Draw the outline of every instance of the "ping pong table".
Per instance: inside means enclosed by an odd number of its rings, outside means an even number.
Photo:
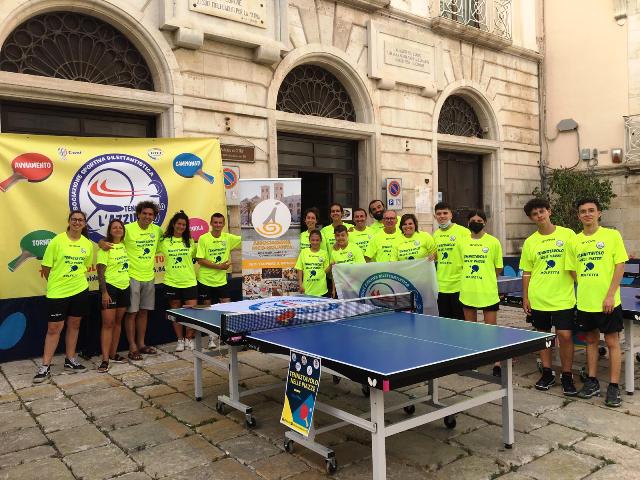
[[[231,329],[227,335],[225,324],[233,314],[222,314],[218,311],[183,308],[169,311],[169,317],[200,332],[220,334],[230,344],[229,377],[230,399],[218,397],[220,401],[251,413],[250,407],[239,402],[237,360],[237,350],[242,344],[264,353],[289,357],[291,350],[321,358],[323,368],[357,383],[369,386],[370,413],[358,415],[318,401],[315,408],[334,417],[340,422],[320,428],[312,427],[308,438],[290,430],[285,433],[285,449],[290,452],[294,442],[323,455],[329,472],[336,471],[337,462],[333,451],[315,441],[316,435],[347,425],[354,425],[371,433],[372,445],[373,479],[378,480],[386,478],[385,438],[442,418],[449,429],[455,427],[455,414],[502,398],[503,442],[507,449],[514,443],[512,371],[512,358],[550,347],[553,338],[551,334],[505,327],[481,324],[399,311],[384,311],[343,318],[241,332]],[[438,401],[438,378],[454,373],[460,373],[494,362],[501,362],[501,378],[489,377],[502,388],[446,406]],[[427,381],[428,395],[385,407],[385,394],[394,390]],[[418,403],[429,403],[435,410],[390,424],[385,423],[385,413],[403,408],[410,416]],[[196,372],[202,367],[201,342],[197,334],[194,362]],[[196,396],[202,395],[196,374]],[[233,304],[226,304],[226,308],[233,310]]]
[[[640,361],[640,346],[635,346],[634,341],[634,323],[640,324],[640,289],[631,287],[620,287],[624,325],[624,341],[625,375],[625,389],[628,395],[633,395],[635,388],[635,376],[634,360]]]

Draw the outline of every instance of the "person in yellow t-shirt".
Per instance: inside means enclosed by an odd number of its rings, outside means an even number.
[[[405,214],[401,217],[400,226],[402,233],[392,246],[391,261],[398,261],[418,259],[428,257],[433,261],[436,248],[433,238],[429,233],[419,230],[417,218],[412,214]]]
[[[547,199],[535,198],[526,203],[524,207],[525,214],[536,224],[537,230],[525,240],[522,250],[519,267],[522,271],[523,308],[536,330],[548,332],[554,327],[558,338],[562,372],[561,379],[564,396],[575,396],[577,392],[572,375],[572,368],[574,347],[573,340],[573,332],[575,325],[575,295],[573,278],[565,269],[565,258],[567,246],[575,237],[575,233],[570,229],[554,225],[551,220],[551,208]],[[555,383],[555,375],[552,369],[552,353],[550,348],[540,351],[542,364],[542,375],[535,385],[538,390],[549,390]]]
[[[108,223],[106,241],[112,244],[111,249],[107,250],[98,249],[96,263],[102,305],[101,316],[102,323],[101,330],[101,345],[102,361],[97,370],[101,373],[106,373],[109,368],[109,362],[122,363],[126,360],[116,352],[120,340],[122,320],[130,303],[130,280],[128,272],[128,259],[124,245],[122,241],[125,235],[125,227],[122,221],[114,218]]]
[[[383,201],[378,199],[374,199],[369,204],[369,212],[374,221],[369,227],[374,235],[382,231],[386,226],[383,219],[384,214],[387,210]],[[396,222],[395,227],[399,230],[400,217],[396,215]]]
[[[363,254],[366,252],[368,245],[375,233],[366,225],[367,215],[366,211],[362,208],[356,208],[353,212],[354,227],[348,230],[349,236],[349,241],[357,245],[361,250]]]
[[[165,272],[164,276],[165,296],[171,309],[196,305],[198,293],[196,275],[194,266],[196,251],[196,245],[191,236],[189,218],[183,211],[179,211],[171,218],[158,248],[158,252],[164,255]],[[194,350],[194,331],[187,326],[185,336],[183,326],[177,322],[173,322],[173,326],[177,339],[176,352],[184,351],[185,347]]]
[[[396,224],[397,218],[393,211],[385,211],[382,218],[385,225],[383,229],[376,234],[374,236],[369,243],[365,256],[366,262],[386,262],[391,261],[392,250],[394,244],[402,235]]]
[[[320,248],[322,237],[322,233],[318,230],[309,231],[310,248],[303,249],[300,253],[295,266],[299,288],[299,292],[307,295],[321,297],[327,295],[328,291],[326,275],[330,268],[329,258],[326,250]]]
[[[462,260],[460,256],[458,246],[463,239],[470,237],[470,231],[466,228],[453,222],[453,209],[447,202],[438,202],[434,208],[435,217],[438,224],[438,228],[433,235],[437,250],[436,262],[438,286],[438,305],[439,315],[443,317],[464,320],[463,308],[459,298],[460,294],[460,286],[462,275]]]
[[[619,383],[621,364],[621,352],[618,333],[623,329],[623,323],[620,293],[620,282],[624,273],[624,265],[628,257],[621,235],[618,231],[600,226],[601,208],[597,199],[586,198],[576,202],[578,217],[583,226],[583,231],[568,245],[565,267],[577,281],[577,324],[579,329],[586,332],[588,376],[578,394],[579,398],[590,398],[600,393],[600,386],[597,378],[598,352],[600,333],[604,334],[609,356],[610,382],[606,393],[605,404],[611,407],[619,407],[621,403]]]
[[[323,241],[325,244],[328,255],[330,255],[332,249],[336,241],[334,233],[334,229],[339,225],[345,225],[349,230],[354,225],[341,221],[344,214],[344,209],[342,205],[334,202],[330,206],[330,216],[332,223],[322,228],[321,232]]]
[[[312,207],[305,210],[303,217],[307,230],[300,233],[300,251],[304,249],[310,247],[309,236],[309,232],[314,230],[318,228],[318,223],[320,215],[318,208]],[[323,237],[320,249],[326,249],[325,239]]]
[[[159,212],[159,205],[151,201],[146,200],[138,203],[135,209],[137,221],[125,225],[124,245],[128,256],[131,298],[125,317],[125,330],[129,346],[128,360],[137,361],[142,360],[142,354],[157,354],[156,348],[146,345],[145,338],[148,321],[148,312],[155,309],[155,259],[157,247],[163,233],[159,225],[153,223]],[[112,247],[111,243],[102,238],[97,245],[103,250],[108,250]]]
[[[33,379],[33,383],[41,383],[50,379],[50,364],[58,345],[61,333],[66,323],[65,351],[64,369],[73,372],[85,372],[87,368],[76,359],[76,349],[81,319],[87,316],[89,311],[88,283],[86,274],[93,261],[93,244],[87,237],[86,216],[82,211],[74,210],[68,215],[68,226],[66,231],[57,235],[49,242],[42,260],[42,274],[47,281],[46,298],[48,314],[48,326],[44,344],[42,363]]]
[[[345,225],[340,225],[335,228],[334,232],[336,241],[332,249],[330,258],[331,268],[337,264],[357,264],[366,263],[362,252],[360,248],[349,240],[349,234]],[[332,289],[332,295],[335,299],[336,295],[335,282]]]
[[[214,300],[224,304],[231,301],[227,278],[227,272],[231,264],[231,251],[241,246],[241,237],[224,231],[225,223],[225,218],[222,213],[216,212],[210,218],[211,231],[204,234],[198,239],[196,258],[200,267],[198,273],[198,300],[200,304],[211,305]],[[208,345],[210,349],[216,347],[215,340],[211,336]]]
[[[499,309],[499,300],[497,278],[503,267],[502,249],[499,240],[486,232],[486,214],[480,209],[470,211],[468,218],[468,227],[471,232],[470,237],[463,240],[459,245],[460,255],[462,259],[462,278],[460,286],[460,300],[463,306],[465,320],[477,322],[477,310],[483,310],[484,323],[497,325],[497,313]],[[493,368],[493,376],[501,376],[501,367],[497,362]]]

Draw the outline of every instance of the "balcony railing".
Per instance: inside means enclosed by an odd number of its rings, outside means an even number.
[[[625,132],[625,161],[628,162],[640,163],[640,115],[632,115],[630,116],[624,116]]]
[[[461,26],[469,27],[496,37],[497,43],[502,44],[510,44],[512,39],[512,0],[439,0],[439,12],[435,19],[435,27],[469,37],[475,36],[470,29],[466,31],[466,35],[461,31],[452,25],[448,25],[447,21],[438,21],[440,18],[455,22]]]

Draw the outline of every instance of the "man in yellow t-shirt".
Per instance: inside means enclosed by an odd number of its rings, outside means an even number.
[[[382,200],[376,199],[369,202],[369,212],[372,218],[375,220],[369,227],[374,235],[382,231],[385,227],[383,218],[384,214],[387,210]],[[399,230],[400,217],[396,215],[396,228]]]
[[[435,205],[434,210],[438,228],[433,235],[437,250],[436,263],[439,292],[437,301],[440,316],[443,317],[464,320],[463,308],[459,298],[460,294],[460,284],[462,277],[462,261],[458,247],[461,241],[470,236],[470,232],[467,228],[452,222],[453,210],[451,206],[444,202],[440,202]]]
[[[369,244],[365,256],[366,262],[387,262],[391,260],[393,245],[402,235],[396,224],[397,218],[393,211],[385,211],[382,218],[385,226],[381,231],[374,235]]]
[[[148,320],[148,311],[155,309],[155,258],[158,245],[163,233],[160,227],[153,223],[159,212],[159,208],[157,204],[151,201],[142,201],[136,205],[136,211],[137,221],[125,225],[125,235],[123,242],[128,256],[131,293],[131,300],[125,318],[125,329],[129,347],[129,359],[136,361],[142,360],[141,353],[148,354],[157,354],[155,347],[146,346],[145,339]],[[108,250],[114,245],[102,239],[98,244],[101,249]]]
[[[359,247],[364,255],[367,249],[368,245],[374,234],[370,227],[366,226],[367,214],[365,210],[361,208],[357,208],[353,212],[354,227],[349,229],[349,241]]]
[[[535,198],[526,203],[524,207],[525,214],[536,224],[537,230],[525,240],[522,250],[519,267],[523,272],[523,308],[535,329],[549,333],[554,326],[558,338],[562,371],[561,382],[564,395],[575,396],[577,392],[572,375],[572,367],[574,347],[573,342],[573,332],[575,325],[575,300],[574,281],[569,272],[565,270],[565,258],[567,246],[575,238],[575,234],[571,229],[554,225],[551,221],[551,208],[547,199]],[[550,348],[540,351],[542,364],[542,375],[535,385],[537,390],[549,390],[555,383],[555,375],[552,369],[552,353]]]
[[[200,304],[211,305],[214,300],[224,303],[231,302],[227,279],[227,271],[231,265],[230,251],[241,247],[241,237],[223,231],[225,226],[225,218],[223,214],[216,212],[210,218],[211,231],[204,234],[199,238],[196,255],[197,260],[200,266],[198,273],[198,300]],[[208,348],[215,348],[215,341],[210,337]]]
[[[573,275],[577,282],[577,327],[586,333],[588,376],[578,394],[579,398],[588,398],[600,394],[600,386],[596,377],[600,334],[603,333],[609,353],[610,379],[605,400],[605,405],[618,408],[621,404],[619,381],[621,365],[621,351],[619,341],[619,333],[623,328],[623,324],[620,291],[620,282],[624,273],[624,263],[629,259],[621,236],[618,231],[600,226],[601,208],[598,200],[586,198],[576,202],[578,217],[583,226],[583,230],[568,246],[565,267]]]

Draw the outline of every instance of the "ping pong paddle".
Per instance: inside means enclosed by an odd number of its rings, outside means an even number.
[[[175,172],[179,175],[185,178],[193,178],[194,175],[198,175],[210,183],[214,183],[214,177],[202,171],[203,161],[199,157],[191,153],[182,153],[177,155],[173,161],[173,167]]]
[[[45,251],[51,239],[55,237],[55,233],[50,231],[42,230],[36,230],[26,235],[21,239],[20,244],[21,254],[17,257],[8,263],[8,267],[9,271],[13,272],[25,261],[30,258],[35,258],[39,260],[42,260]]]
[[[53,162],[47,157],[38,153],[25,153],[16,157],[11,164],[13,172],[11,176],[0,183],[0,191],[6,192],[12,185],[21,180],[26,180],[31,183],[44,181],[53,173]]]

